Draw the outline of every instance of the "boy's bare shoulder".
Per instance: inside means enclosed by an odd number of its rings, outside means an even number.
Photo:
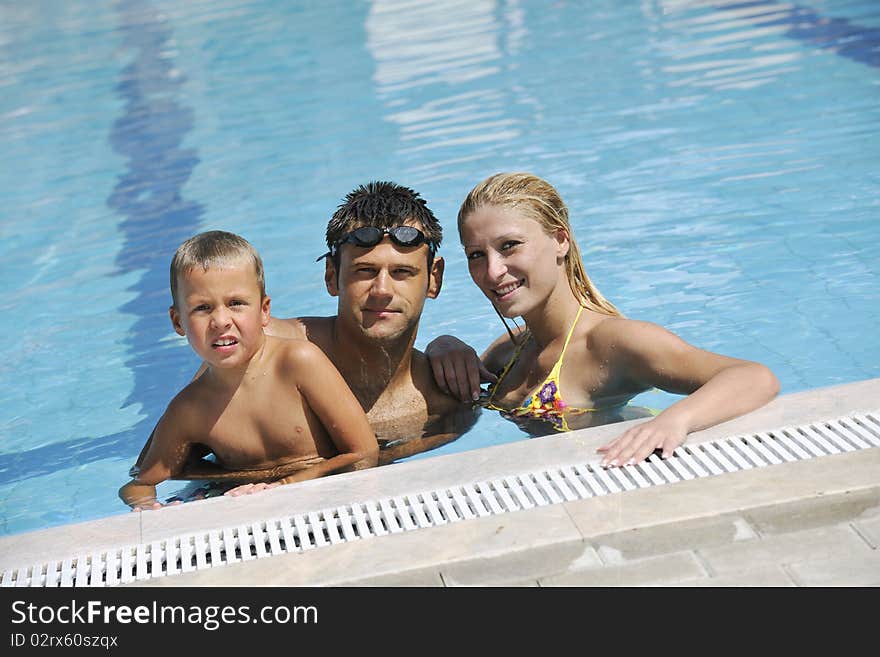
[[[319,367],[327,362],[327,357],[320,348],[305,338],[281,338],[267,335],[267,344],[272,349],[273,357],[279,361],[282,365],[299,368],[310,367]]]
[[[203,375],[188,384],[174,396],[167,406],[163,419],[167,418],[176,422],[181,422],[191,419],[198,418],[199,412],[203,410],[212,397],[208,390],[207,380]]]

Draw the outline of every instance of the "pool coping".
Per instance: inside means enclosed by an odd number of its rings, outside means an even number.
[[[880,487],[879,449],[861,451],[646,489],[467,521],[322,548],[137,582],[138,586],[282,585],[319,586],[377,582],[411,572],[415,585],[436,585],[440,566],[531,551],[578,550],[589,537],[656,525],[685,522],[760,507]],[[598,460],[594,449],[629,426],[646,420],[633,421],[384,466],[380,468],[319,479],[242,498],[216,498],[145,513],[123,513],[118,516],[0,538],[0,571],[207,530],[345,505],[356,501],[399,496],[547,467]],[[697,444],[718,438],[800,424],[876,409],[880,404],[880,378],[783,395],[758,411],[689,436],[687,444]]]

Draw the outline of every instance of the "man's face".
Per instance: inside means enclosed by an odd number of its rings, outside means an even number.
[[[428,246],[424,244],[414,247],[402,247],[395,244],[386,236],[380,243],[372,247],[361,247],[348,243],[340,248],[338,280],[335,267],[328,257],[325,278],[329,294],[338,297],[338,319],[348,328],[358,331],[366,338],[378,341],[394,341],[416,331],[426,298],[435,298],[439,293],[442,282],[443,258],[435,257],[430,270],[427,263]]]

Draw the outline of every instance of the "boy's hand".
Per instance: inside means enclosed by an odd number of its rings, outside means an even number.
[[[480,382],[495,382],[498,378],[485,368],[474,349],[454,336],[438,336],[427,345],[425,352],[429,359],[437,385],[444,392],[463,401],[475,401],[480,398]]]
[[[241,485],[231,489],[224,494],[226,496],[242,496],[251,494],[279,486],[281,483],[277,481],[270,483],[250,483]]]
[[[147,510],[155,510],[163,508],[166,506],[175,506],[183,503],[181,499],[176,499],[165,504],[162,503],[157,500],[150,502],[146,502],[138,504],[132,505],[131,511],[135,512],[139,512]]]

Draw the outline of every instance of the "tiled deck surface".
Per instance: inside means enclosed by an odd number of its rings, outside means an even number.
[[[217,567],[138,582],[138,586],[880,586],[880,448],[872,448],[507,513]],[[141,514],[132,514],[0,539],[0,571],[100,550],[153,541],[205,529],[232,527],[255,521],[435,489],[561,465],[598,460],[594,449],[625,428],[618,424],[325,478],[244,498],[217,498]],[[690,436],[687,444],[827,419],[880,408],[880,378],[780,397],[755,413]]]

